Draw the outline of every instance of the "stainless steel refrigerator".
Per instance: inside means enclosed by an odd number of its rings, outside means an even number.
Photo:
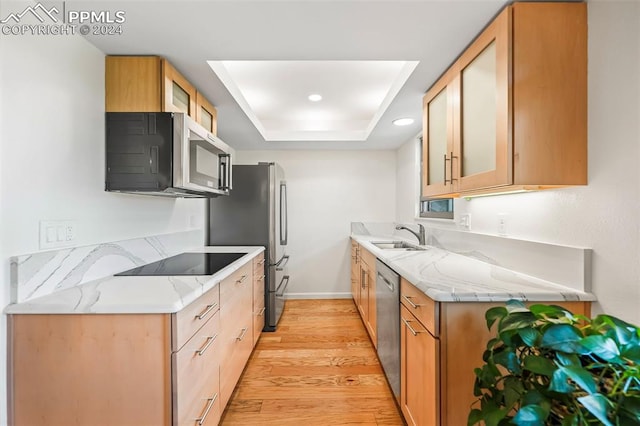
[[[235,246],[265,246],[265,331],[274,331],[284,308],[284,295],[290,279],[287,268],[289,257],[285,252],[288,238],[287,213],[287,188],[283,170],[277,163],[260,163],[256,165],[234,165],[230,195],[210,199],[208,206],[208,240],[210,245]]]

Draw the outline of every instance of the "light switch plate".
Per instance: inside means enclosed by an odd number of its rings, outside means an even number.
[[[76,221],[40,221],[40,227],[39,238],[40,242],[39,246],[41,250],[72,246],[75,244],[76,236]]]

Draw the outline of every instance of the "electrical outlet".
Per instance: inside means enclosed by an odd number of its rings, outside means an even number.
[[[459,224],[462,228],[466,230],[470,230],[470,214],[466,213],[468,214],[462,214],[460,217]]]
[[[504,236],[508,235],[508,221],[509,215],[505,213],[498,213],[498,235],[503,236]]]
[[[40,231],[39,236],[40,242],[39,246],[41,250],[72,246],[76,239],[76,221],[39,221]]]

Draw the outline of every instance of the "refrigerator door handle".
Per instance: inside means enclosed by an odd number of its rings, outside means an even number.
[[[280,297],[284,296],[284,294],[289,283],[290,277],[289,275],[284,275],[281,282],[276,290],[276,297]],[[281,291],[279,290],[282,289]]]
[[[281,181],[280,184],[280,245],[287,245],[288,235],[288,226],[287,203],[287,187],[285,181]]]
[[[281,259],[273,265],[270,266],[274,266],[278,269],[276,270],[283,270],[284,266],[288,263],[289,259],[289,255],[283,255]],[[284,264],[281,263],[285,262],[284,263]]]

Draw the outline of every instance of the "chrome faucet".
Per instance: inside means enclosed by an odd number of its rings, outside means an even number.
[[[426,244],[425,239],[425,229],[423,225],[418,223],[419,231],[420,232],[416,232],[403,225],[397,225],[395,229],[397,230],[401,230],[403,229],[408,231],[418,238],[419,242],[419,245],[424,245]]]

